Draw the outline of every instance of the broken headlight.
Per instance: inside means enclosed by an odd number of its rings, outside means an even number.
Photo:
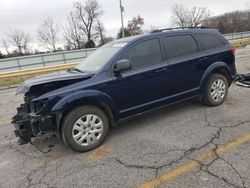
[[[42,111],[47,105],[48,101],[46,100],[40,100],[42,101],[37,101],[32,103],[31,106],[31,111],[37,114],[41,112],[42,112]]]

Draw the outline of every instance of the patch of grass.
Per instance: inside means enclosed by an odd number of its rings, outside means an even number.
[[[250,39],[238,39],[240,40],[235,40],[230,42],[233,47],[236,48],[244,47],[248,45],[250,45]]]
[[[0,88],[3,87],[9,87],[21,84],[24,81],[31,78],[44,74],[47,74],[55,71],[51,71],[49,72],[38,74],[33,74],[20,76],[5,78],[0,78]]]
[[[8,87],[18,85],[20,84],[27,79],[37,76],[35,75],[27,75],[25,76],[12,77],[8,78],[1,78],[0,81],[0,87]]]

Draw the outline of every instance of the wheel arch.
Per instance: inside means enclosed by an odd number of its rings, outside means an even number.
[[[203,75],[200,83],[200,87],[202,92],[203,93],[207,82],[210,76],[215,73],[221,74],[226,77],[226,78],[230,87],[231,83],[232,85],[232,77],[230,73],[230,69],[226,63],[222,62],[218,62],[214,63],[208,67]]]
[[[66,97],[61,100],[52,108],[52,112],[56,113],[55,121],[56,121],[57,128],[57,132],[60,133],[61,129],[61,126],[64,118],[69,112],[78,107],[86,105],[90,105],[95,106],[99,108],[104,111],[108,118],[111,127],[115,126],[118,119],[118,115],[116,106],[113,100],[107,94],[97,91],[86,91],[82,92],[76,93]]]

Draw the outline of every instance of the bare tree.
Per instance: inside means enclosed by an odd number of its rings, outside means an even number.
[[[41,42],[45,44],[50,51],[56,51],[57,41],[58,43],[58,25],[55,23],[54,23],[53,19],[49,18],[43,21],[43,22],[39,27],[37,32],[38,36],[38,38]]]
[[[31,38],[29,34],[27,34],[24,36],[23,47],[24,51],[27,52],[29,51],[28,46],[28,45],[31,40]]]
[[[28,44],[31,40],[31,38],[29,34],[30,33],[25,33],[24,31],[16,29],[12,30],[11,30],[7,36],[8,36],[9,41],[13,46],[17,47],[19,55],[20,54],[22,54],[28,51]],[[6,41],[3,41],[5,48],[8,54],[8,45]]]
[[[190,10],[189,14],[188,19],[189,17],[188,23],[190,27],[196,27],[202,23],[202,21],[206,20],[207,18],[211,16],[211,11],[204,7],[194,7]]]
[[[74,11],[73,13],[72,10],[67,18],[67,22],[64,31],[64,37],[67,42],[67,44],[69,47],[69,48],[73,47],[73,49],[80,49],[84,47],[85,41],[84,36],[79,28],[77,18]]]
[[[9,50],[9,46],[6,40],[4,39],[1,40],[2,45],[4,48],[7,54],[10,54]]]
[[[75,13],[76,13],[78,20],[79,27],[85,34],[87,38],[87,42],[86,44],[87,46],[93,43],[92,38],[93,34],[92,31],[94,23],[95,23],[102,14],[103,12],[99,4],[96,0],[88,0],[83,4],[79,1],[75,3],[74,4]]]
[[[182,5],[177,4],[173,6],[172,11],[172,20],[173,24],[179,27],[186,27],[187,23],[187,16],[188,12],[187,8]]]
[[[205,20],[211,15],[211,11],[208,9],[204,7],[196,7],[189,8],[183,5],[176,4],[172,9],[172,21],[174,25],[184,28],[185,27],[197,27]]]
[[[98,20],[95,27],[96,32],[96,36],[99,37],[100,37],[100,43],[103,44],[105,43],[105,39],[104,41],[105,37],[104,35],[105,29],[103,23],[99,20]]]
[[[221,33],[229,33],[238,32],[249,31],[250,29],[250,10],[248,11],[237,11],[225,13],[225,14],[209,18],[203,22],[203,26],[214,28],[218,29]]]

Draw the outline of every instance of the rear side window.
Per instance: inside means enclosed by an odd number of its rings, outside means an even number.
[[[164,38],[165,53],[167,58],[168,59],[176,57],[179,57],[192,54],[198,51],[198,48],[196,42],[192,36],[190,35],[182,35],[178,36],[168,36]]]
[[[158,39],[151,39],[146,41],[145,41],[138,44],[133,47],[126,52],[121,58],[122,59],[129,59],[130,63],[131,63],[132,69],[137,69],[155,64],[158,64],[162,62],[161,50],[160,46],[159,41]]]
[[[224,44],[219,38],[212,34],[205,33],[201,33],[199,34],[195,34],[195,35],[199,42],[201,46],[202,50],[207,50],[212,49],[219,48],[223,46],[224,46]]]

